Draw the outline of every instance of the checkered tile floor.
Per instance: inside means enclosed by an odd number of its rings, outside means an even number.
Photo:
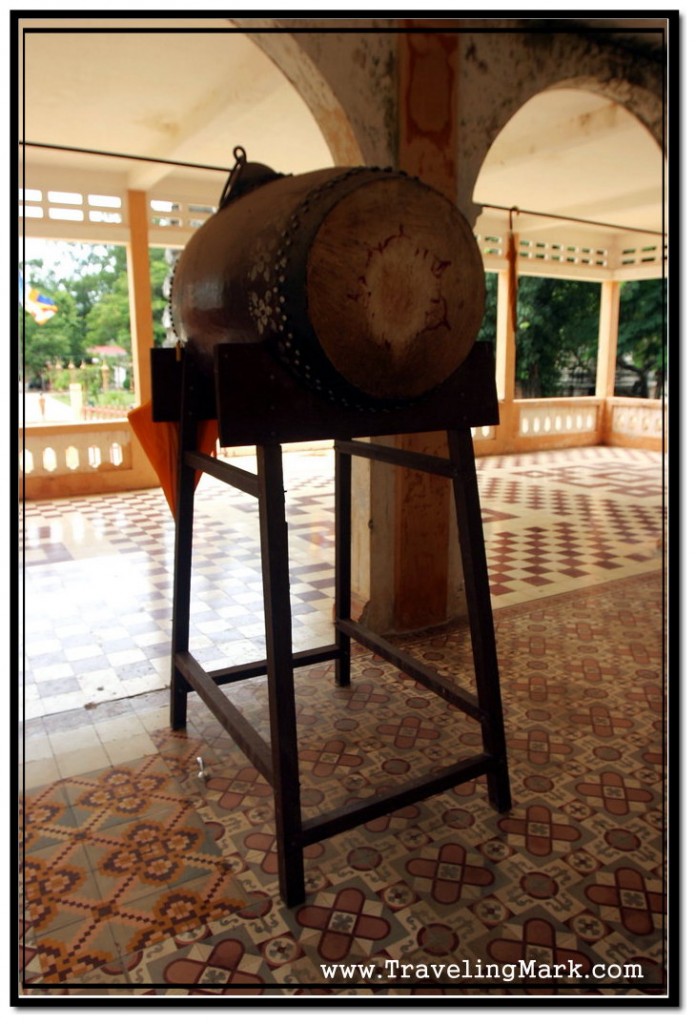
[[[319,963],[404,961],[440,964],[466,956],[495,964],[532,954],[555,963],[573,954],[584,964],[621,957],[646,965],[648,984],[634,989],[637,995],[661,989],[664,965],[661,772],[663,499],[660,457],[651,453],[601,448],[481,459],[478,466],[504,698],[514,802],[510,815],[496,815],[478,781],[306,850],[307,904],[288,912],[278,897],[271,791],[194,696],[186,735],[168,731],[167,692],[173,522],[158,491],[31,504],[25,508],[25,675],[23,692],[24,890],[24,982],[57,994],[83,983],[93,992],[222,994],[319,992]],[[455,745],[478,746],[477,730],[372,655],[356,655],[351,689],[335,690],[323,665],[307,669],[297,683],[304,802],[309,813],[353,800],[446,759]],[[263,656],[263,627],[255,502],[205,478],[198,493],[191,647],[207,669]],[[333,589],[332,455],[291,455],[286,462],[295,644],[299,647],[330,642]],[[414,653],[456,675],[468,672],[461,631],[454,627],[413,638]],[[235,698],[264,730],[263,680],[236,685]],[[204,759],[208,777],[198,779],[198,756]]]
[[[168,685],[174,524],[159,490],[114,495],[26,504],[24,596],[27,608],[23,713],[26,719],[88,709],[101,702],[138,696]],[[655,453],[619,449],[597,448],[480,459],[480,483],[493,607],[504,606],[660,567],[662,559],[663,504],[660,456]],[[206,477],[197,493],[190,648],[207,669],[263,658],[264,621],[256,501]],[[332,642],[333,570],[333,456],[327,452],[286,457],[287,504],[290,538],[293,637],[296,648]]]
[[[657,453],[607,448],[594,448],[498,457],[480,460],[480,491],[483,510],[491,590],[495,607],[567,591],[575,586],[615,579],[661,565],[664,511],[661,458]]]

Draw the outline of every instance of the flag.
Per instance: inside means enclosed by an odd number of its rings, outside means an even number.
[[[54,299],[41,293],[38,288],[32,287],[27,292],[24,286],[23,278],[20,271],[19,281],[20,293],[20,301],[28,312],[32,315],[37,324],[42,324],[48,321],[58,310],[57,304]]]
[[[31,288],[25,300],[25,307],[29,313],[33,316],[37,324],[42,324],[48,321],[58,310],[55,300],[40,293],[37,288]]]

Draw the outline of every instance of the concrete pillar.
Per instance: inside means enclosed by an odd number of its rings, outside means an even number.
[[[596,385],[596,395],[603,400],[600,412],[601,432],[602,441],[606,443],[611,431],[611,412],[606,400],[614,396],[618,343],[619,314],[620,300],[620,283],[615,281],[603,281],[601,290]]]
[[[499,402],[513,402],[515,395],[515,336],[510,298],[510,271],[505,270],[497,273],[497,310],[496,333],[496,383]]]
[[[618,341],[620,294],[620,283],[616,281],[603,281],[601,288],[596,384],[596,393],[598,397],[605,399],[614,395]]]
[[[456,201],[457,183],[457,78],[459,41],[457,34],[412,32],[398,36],[399,166]],[[450,510],[450,482],[439,477],[400,469],[395,472],[393,626],[397,629],[413,629],[445,621],[448,611],[448,549]],[[444,434],[418,434],[400,437],[398,442],[403,448],[438,455],[447,453]]]
[[[130,190],[127,195],[130,238],[127,248],[127,259],[130,301],[130,317],[132,352],[134,382],[136,403],[141,405],[151,399],[150,351],[154,343],[151,298],[151,286],[148,239],[148,210],[146,192]]]
[[[516,342],[512,308],[510,303],[511,281],[511,273],[508,269],[498,272],[496,336],[496,385],[498,394],[500,423],[497,429],[497,440],[504,448],[514,442],[516,428],[514,403],[515,393],[516,359]]]
[[[69,391],[70,403],[74,419],[77,423],[82,420],[84,400],[82,385],[76,381],[69,384]]]

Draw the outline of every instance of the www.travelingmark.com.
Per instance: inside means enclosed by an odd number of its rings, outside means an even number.
[[[454,982],[481,982],[502,981],[506,983],[542,981],[639,982],[644,979],[643,965],[639,963],[611,964],[597,963],[588,967],[586,963],[570,960],[560,963],[549,963],[532,959],[498,964],[464,960],[448,963],[411,963],[397,959],[386,959],[384,963],[320,964],[323,977],[326,981],[368,982],[404,982],[423,981]]]

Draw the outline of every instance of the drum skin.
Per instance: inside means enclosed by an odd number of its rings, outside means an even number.
[[[178,260],[172,291],[172,314],[177,334],[191,349],[202,372],[212,373],[214,346],[225,342],[257,342],[265,346],[302,383],[340,405],[382,407],[414,400],[432,391],[462,365],[476,338],[483,315],[485,292],[483,266],[478,246],[466,219],[443,195],[403,173],[371,168],[332,168],[296,176],[277,177],[230,200],[195,233]]]

